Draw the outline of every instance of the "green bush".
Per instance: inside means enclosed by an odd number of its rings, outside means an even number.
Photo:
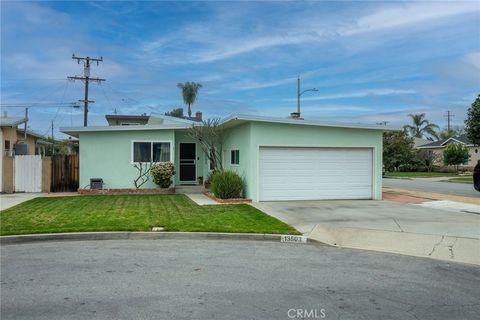
[[[150,172],[153,178],[153,182],[158,185],[162,188],[169,188],[172,183],[172,178],[175,173],[175,167],[173,163],[169,162],[164,162],[160,163],[157,163],[152,165],[151,170]]]
[[[212,178],[211,185],[211,189],[214,195],[218,198],[224,199],[239,198],[241,197],[244,187],[244,183],[242,178],[235,172],[231,171],[216,171]]]

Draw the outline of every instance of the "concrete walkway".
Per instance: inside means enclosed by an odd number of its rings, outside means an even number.
[[[188,197],[197,204],[202,206],[205,205],[217,205],[222,204],[213,200],[202,193],[186,193],[185,195]]]
[[[12,194],[1,194],[0,197],[0,210],[4,210],[10,208],[19,204],[38,197],[43,197],[47,195],[46,193],[14,193]]]

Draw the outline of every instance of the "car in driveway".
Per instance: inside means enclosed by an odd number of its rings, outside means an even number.
[[[480,159],[474,169],[473,177],[474,187],[476,190],[480,192]]]

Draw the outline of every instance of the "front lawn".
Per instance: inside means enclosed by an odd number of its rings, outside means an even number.
[[[274,218],[247,204],[240,204],[199,206],[184,195],[120,195],[118,196],[83,196],[50,198],[46,197],[37,198],[0,212],[0,235],[71,232],[102,231],[150,231],[152,226],[164,226],[166,231],[211,232],[267,233],[276,234],[299,234],[294,228]]]
[[[385,176],[398,177],[446,177],[455,176],[455,174],[453,173],[432,172],[387,172],[386,171]]]
[[[473,184],[473,176],[464,176],[460,177],[457,177],[448,179],[449,182],[464,183],[469,184]]]

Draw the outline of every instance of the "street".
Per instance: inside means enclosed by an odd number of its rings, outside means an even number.
[[[2,319],[254,319],[298,319],[300,314],[306,318],[345,319],[479,319],[480,267],[390,254],[336,248],[315,244],[283,244],[274,242],[193,240],[110,240],[106,241],[82,241],[46,242],[1,246]]]
[[[406,179],[384,178],[383,181],[383,186],[385,187],[405,189],[410,190],[414,190],[428,192],[434,192],[447,194],[464,196],[471,197],[480,197],[480,193],[474,189],[472,184],[447,182],[429,181],[414,179]]]

